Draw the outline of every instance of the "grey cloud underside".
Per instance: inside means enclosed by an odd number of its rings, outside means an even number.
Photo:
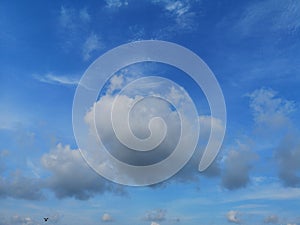
[[[35,200],[39,200],[44,198],[44,196],[41,189],[41,185],[40,181],[34,178],[30,178],[26,177],[20,172],[16,172],[11,174],[7,177],[0,177],[0,197],[10,197],[20,199]]]
[[[300,187],[300,143],[298,139],[299,135],[294,135],[296,134],[292,133],[285,136],[275,151],[275,159],[278,164],[278,175],[279,177],[283,182],[286,186],[295,187]]]
[[[4,198],[9,197],[17,199],[36,200],[41,200],[45,199],[44,190],[51,190],[59,198],[73,197],[77,199],[84,200],[88,199],[97,194],[101,194],[105,192],[112,192],[118,195],[121,195],[125,194],[123,187],[119,186],[104,179],[98,175],[89,167],[81,156],[79,150],[73,150],[68,147],[70,146],[63,146],[60,144],[46,154],[42,156],[41,163],[44,168],[49,174],[47,177],[40,178],[36,177],[29,177],[20,171],[12,172],[5,175],[7,171],[2,168],[0,179],[0,197]]]
[[[0,197],[10,197],[18,199],[37,200],[45,199],[43,190],[48,189],[54,192],[57,198],[73,197],[81,200],[85,200],[97,194],[101,194],[105,192],[112,192],[118,195],[122,195],[125,194],[124,188],[109,182],[98,175],[90,168],[88,166],[81,156],[79,150],[72,150],[67,146],[62,146],[60,143],[57,147],[42,157],[42,164],[47,171],[51,173],[47,178],[25,177],[20,171],[12,173],[8,176],[4,176],[0,177]]]
[[[112,192],[119,195],[125,194],[123,188],[110,182],[109,182],[98,175],[90,168],[88,166],[81,156],[79,150],[73,150],[68,146],[62,146],[61,144],[57,146],[58,147],[42,157],[42,164],[47,170],[51,172],[51,176],[46,179],[45,183],[46,187],[53,191],[58,198],[71,197],[81,200],[85,200],[97,194],[100,194],[106,192]]]
[[[180,130],[179,118],[176,112],[172,112],[166,103],[153,100],[146,100],[140,104],[140,110],[133,110],[130,122],[133,134],[140,138],[145,138],[149,136],[150,132],[148,128],[148,124],[151,118],[155,116],[162,116],[168,127],[167,135],[162,143],[156,148],[147,152],[137,152],[123,145],[116,136],[110,121],[110,115],[107,110],[115,99],[106,95],[98,104],[99,112],[96,118],[98,133],[105,145],[112,155],[121,161],[134,165],[140,166],[153,164],[158,162],[169,156],[179,140]],[[124,96],[125,100],[123,101],[131,100],[131,99]],[[154,104],[155,107],[149,108],[149,105]],[[124,113],[120,112],[119,115],[124,117]],[[142,113],[145,109],[147,113]],[[93,123],[90,119],[88,123]],[[93,114],[88,117],[93,117]]]
[[[22,199],[33,200],[39,200],[44,198],[41,188],[40,180],[33,178],[27,177],[23,174],[21,170],[9,171],[6,167],[7,156],[9,155],[9,151],[5,150],[0,152],[0,197],[4,198],[7,197]]]
[[[5,216],[1,217],[0,215],[0,225],[41,225],[42,223],[31,218],[32,217],[17,215],[13,215],[15,216]]]
[[[131,113],[131,128],[134,134],[145,139],[149,134],[148,124],[150,119],[157,115],[163,117],[168,127],[167,134],[164,141],[154,150],[147,152],[136,152],[120,143],[115,134],[110,121],[110,115],[109,110],[114,100],[113,96],[105,95],[93,107],[94,109],[98,108],[96,117],[95,118],[99,136],[110,152],[113,155],[120,160],[135,165],[145,165],[160,161],[168,156],[172,152],[180,137],[180,127],[178,115],[169,108],[167,103],[160,101],[148,100],[140,103],[135,112]],[[182,182],[190,181],[194,182],[199,180],[199,173],[197,169],[200,160],[209,137],[211,125],[210,122],[212,117],[206,116],[201,116],[199,120],[201,128],[200,133],[200,141],[197,149],[191,160],[170,180]],[[220,175],[220,169],[218,163],[215,162],[207,171],[203,172],[203,174],[209,177],[214,177]],[[87,124],[92,128],[94,117],[94,110],[91,109],[85,118]],[[122,96],[123,102],[132,101],[132,99],[126,96]],[[119,116],[124,116],[124,112],[119,112]],[[143,112],[146,108],[147,113],[145,116]],[[217,126],[221,125],[218,123],[213,123]],[[150,103],[152,103],[152,107],[149,108]],[[220,132],[223,130],[220,126]],[[93,129],[90,132],[95,133]]]
[[[224,168],[222,172],[222,185],[226,188],[231,190],[236,189],[243,187],[244,187],[249,183],[250,179],[250,174],[251,164],[252,162],[255,158],[255,154],[248,150],[239,149],[235,150],[231,150],[227,156],[224,162]]]
[[[270,215],[268,216],[264,219],[264,223],[271,224],[277,224],[279,221],[279,219],[277,215]]]

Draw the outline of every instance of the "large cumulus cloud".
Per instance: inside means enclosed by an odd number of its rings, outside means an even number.
[[[126,91],[117,94],[111,94],[117,91],[112,87],[119,88],[124,81],[121,75],[111,81],[114,83],[108,87],[108,94],[103,95],[90,109],[85,116],[85,122],[89,127],[90,135],[100,139],[106,148],[113,156],[121,161],[131,165],[140,166],[151,165],[167,158],[174,150],[180,139],[186,147],[183,151],[190,148],[190,144],[193,142],[193,135],[196,131],[195,124],[200,123],[201,130],[199,143],[195,156],[176,176],[177,180],[194,180],[199,174],[197,170],[200,158],[202,153],[200,149],[204,149],[210,134],[211,126],[214,126],[218,131],[222,132],[224,126],[220,120],[204,115],[192,117],[191,109],[189,107],[190,99],[183,89],[170,85],[164,81],[153,79],[147,79],[147,82],[141,81],[138,84],[138,88],[128,86]],[[130,136],[133,135],[139,138],[143,139],[160,134],[163,127],[156,121],[150,121],[157,117],[162,118],[166,124],[167,130],[166,135],[162,142],[156,147],[150,151],[138,152],[127,146],[134,146],[133,142],[124,143],[116,136],[116,129],[120,130],[119,132],[125,135],[125,140],[131,140]],[[117,121],[128,120],[132,132],[126,131],[126,126],[121,126],[113,127],[112,120]],[[205,173],[209,176],[215,176],[219,174],[219,168],[214,165]],[[119,174],[118,165],[113,165],[105,164],[104,160],[96,164],[107,167],[112,166],[115,170],[115,174]],[[184,136],[180,133],[182,124],[181,121],[185,122],[185,128],[188,132]],[[116,99],[118,109],[116,113],[112,110]],[[177,111],[183,111],[187,111],[187,115],[179,115]],[[150,93],[150,97],[143,98],[144,93]],[[131,109],[128,118],[128,107],[134,105]],[[170,102],[179,107],[174,109]],[[122,173],[127,172],[122,168]],[[149,145],[155,145],[154,142]]]

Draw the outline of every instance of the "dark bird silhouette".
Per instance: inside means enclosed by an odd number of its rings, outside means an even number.
[[[49,218],[44,218],[44,221],[47,222]]]

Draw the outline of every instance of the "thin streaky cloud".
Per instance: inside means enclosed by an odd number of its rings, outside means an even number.
[[[300,188],[287,188],[281,187],[278,185],[272,187],[268,186],[264,187],[260,187],[259,190],[256,190],[251,193],[242,195],[238,196],[240,197],[230,199],[226,202],[235,202],[249,200],[293,200],[300,199]]]
[[[236,28],[241,31],[243,35],[253,35],[254,32],[261,28],[260,24],[264,21],[270,25],[266,28],[272,31],[280,31],[278,32],[287,31],[293,33],[297,31],[300,27],[300,16],[299,12],[300,8],[300,2],[291,0],[284,1],[276,0],[268,0],[266,1],[259,1],[249,5],[244,11],[240,19],[236,24]],[[277,16],[273,16],[276,12]]]
[[[72,77],[66,76],[59,76],[55,75],[48,73],[50,74],[42,75],[33,75],[33,78],[41,82],[50,84],[63,85],[78,85],[79,81],[79,78]]]

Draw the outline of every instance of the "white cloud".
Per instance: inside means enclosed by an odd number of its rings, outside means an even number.
[[[270,31],[284,32],[288,32],[293,33],[300,29],[300,14],[298,13],[300,9],[300,3],[297,1],[289,0],[285,1],[275,0],[265,0],[263,1],[254,2],[248,5],[242,14],[242,15],[236,26],[236,28],[242,32],[242,34],[246,35],[255,34],[259,33],[257,29],[266,29]]]
[[[11,216],[5,215],[4,217],[0,216],[0,225],[40,225],[43,223],[39,221],[43,219],[42,218],[38,219],[36,219],[30,216],[17,214],[13,214],[15,215],[9,215]],[[55,219],[47,222],[50,222],[51,224],[55,224],[59,222],[59,219]],[[51,218],[53,218],[52,216]]]
[[[128,164],[140,166],[154,164],[166,158],[173,152],[180,137],[180,119],[177,111],[185,108],[187,115],[183,115],[182,119],[187,122],[189,133],[194,133],[198,118],[200,125],[200,138],[202,142],[200,146],[206,145],[212,125],[222,132],[223,128],[222,124],[218,119],[207,116],[193,117],[190,108],[188,104],[189,100],[187,96],[183,94],[184,90],[153,78],[141,79],[136,79],[136,83],[132,82],[122,90],[121,94],[115,94],[115,90],[121,89],[124,84],[126,85],[128,79],[121,75],[114,75],[108,83],[107,92],[90,109],[85,116],[85,122],[90,130],[90,135],[97,137],[98,133],[101,139],[101,141],[112,155],[119,160]],[[157,147],[155,139],[148,143],[152,146],[156,146],[154,150],[145,152],[135,151],[120,142],[112,125],[111,120],[111,115],[115,123],[119,121],[123,122],[129,120],[131,132],[124,126],[117,126],[118,131],[124,135],[127,142],[127,146],[133,146],[135,142],[131,138],[133,134],[140,138],[146,138],[150,136],[149,125],[149,121],[153,118],[158,116],[162,118],[166,124],[167,130],[167,135]],[[189,162],[174,178],[178,181],[195,180],[199,174],[198,169],[199,162],[201,155],[200,149],[197,149],[195,156]],[[101,169],[105,170],[104,164],[108,170],[115,169],[114,174],[119,174],[119,166],[106,164],[105,159],[94,164],[102,165]],[[219,167],[215,163],[208,172],[208,176],[215,176],[219,174]],[[153,124],[152,135],[159,136],[162,130],[162,126],[157,123],[157,125]],[[187,134],[183,139],[183,146],[189,146],[193,139]],[[117,97],[118,99],[117,113],[111,114],[113,104]],[[161,98],[169,100],[176,103],[178,107],[176,112],[167,101],[161,99]],[[145,93],[150,93],[151,97],[142,99]],[[88,153],[93,161],[100,157],[92,156]],[[126,117],[130,111],[129,118]],[[134,179],[139,179],[136,177],[130,177]],[[90,147],[93,149],[98,147]],[[141,179],[145,179],[144,175]],[[129,107],[131,109],[128,113]],[[125,172],[123,168],[122,173]]]
[[[173,86],[172,86],[170,90],[170,92],[168,96],[169,99],[176,104],[177,104],[183,100],[184,100],[184,96],[180,93],[185,90],[183,88],[179,88],[181,89],[179,90]]]
[[[89,59],[91,52],[98,49],[100,46],[99,37],[92,31],[90,24],[92,18],[86,7],[82,8],[78,8],[62,6],[61,7],[58,18],[59,26],[60,36],[62,40],[62,47],[64,51],[68,52],[74,49],[81,51],[84,60]]]
[[[151,222],[151,225],[160,225],[156,222]]]
[[[166,210],[162,209],[156,209],[158,210],[148,211],[144,217],[144,219],[148,221],[157,222],[166,220]]]
[[[58,76],[51,73],[49,73],[45,75],[33,75],[34,78],[39,81],[45,83],[53,84],[68,85],[77,85],[79,81],[79,78],[77,78],[69,76]]]
[[[81,26],[82,26],[87,23],[90,22],[91,18],[90,14],[88,12],[87,8],[78,9],[70,8],[63,6],[61,6],[59,17],[59,21],[62,28],[66,29],[69,31],[73,31]]]
[[[36,178],[40,178],[41,169],[36,165],[32,162],[33,161],[29,158],[26,159],[26,164],[27,166],[31,171]]]
[[[207,136],[210,134],[211,128],[212,126],[217,130],[220,132],[222,132],[224,128],[224,125],[221,120],[210,116],[205,115],[201,115],[200,117],[199,115],[199,121],[201,128],[202,129],[201,134]]]
[[[150,99],[145,101],[141,101],[134,111],[130,121],[132,132],[142,138],[149,136],[148,123],[153,116],[162,115],[169,127],[168,131],[169,131],[164,142],[158,147],[157,151],[141,152],[144,154],[130,154],[129,149],[120,143],[115,135],[115,132],[112,126],[111,119],[111,110],[116,97],[107,95],[102,97],[86,115],[85,120],[89,126],[93,129],[94,121],[94,113],[96,110],[96,126],[103,142],[108,145],[109,149],[115,151],[115,154],[118,154],[119,159],[135,164],[150,163],[168,155],[173,150],[174,144],[174,138],[179,138],[178,130],[180,129],[179,119],[175,111],[173,113],[166,102]],[[122,120],[127,114],[127,107],[135,102],[140,97],[132,98],[125,95],[118,96],[119,100],[118,105],[119,110],[118,113],[114,119],[116,121]],[[155,135],[162,132],[157,131],[162,127],[154,127],[153,134]],[[123,129],[119,132],[125,133],[127,127],[118,127],[118,129]],[[128,140],[130,140],[131,133],[129,131],[128,136]],[[96,134],[98,132],[92,129],[92,133]],[[134,146],[133,142],[130,146]]]
[[[289,125],[289,120],[288,116],[291,112],[295,111],[295,104],[293,101],[289,101],[283,98],[278,97],[276,92],[270,89],[262,88],[256,90],[247,96],[251,97],[250,98],[250,108],[252,109],[255,121],[258,125],[263,127],[263,129],[269,128],[274,129],[282,128]]]
[[[40,223],[35,222],[29,217],[25,217],[17,215],[13,216],[12,216],[11,220],[12,224],[30,225],[36,225]]]
[[[103,46],[101,42],[99,37],[95,33],[91,33],[87,38],[84,44],[83,45],[82,49],[83,59],[85,60],[89,60],[91,56],[91,54],[95,51],[100,49],[104,47]]]
[[[173,30],[174,33],[177,29],[184,30],[189,30],[194,29],[196,25],[195,21],[196,17],[196,12],[191,11],[191,4],[192,2],[196,2],[198,1],[182,0],[178,0],[174,1],[170,0],[153,0],[151,1],[155,4],[159,4],[163,6],[166,13],[173,18],[176,23],[176,26],[172,27],[172,26],[169,27],[165,30]]]
[[[127,6],[128,5],[128,1],[124,0],[105,0],[106,4],[107,7],[110,8],[119,8],[123,6]]]
[[[75,16],[75,11],[74,9],[70,9],[63,6],[61,6],[59,18],[60,24],[63,28],[70,29],[74,29],[75,27],[75,20],[74,22]]]
[[[189,7],[190,8],[188,4],[187,4],[182,1],[171,1],[167,2],[166,6],[166,10],[167,10],[174,13],[179,16],[180,16],[189,11]]]
[[[240,223],[240,219],[238,217],[239,212],[237,211],[232,210],[230,211],[226,214],[226,217],[229,222],[238,224]]]
[[[101,218],[103,222],[109,222],[113,221],[113,219],[111,215],[107,213],[105,213],[101,216],[103,217]]]
[[[121,89],[123,87],[125,80],[124,82],[124,77],[121,73],[120,75],[115,75],[111,77],[109,83],[110,81],[109,87],[107,91],[107,94],[111,95],[112,94],[116,91]]]

